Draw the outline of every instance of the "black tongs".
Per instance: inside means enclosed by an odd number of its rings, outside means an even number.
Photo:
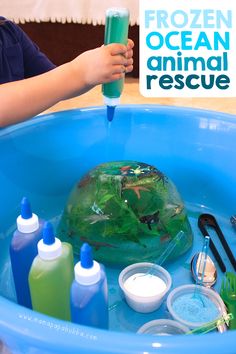
[[[214,230],[219,238],[222,245],[235,271],[236,269],[236,260],[224,236],[214,216],[210,214],[201,214],[198,219],[198,226],[204,236],[210,236],[206,228],[207,226],[214,229]],[[210,248],[216,260],[217,261],[222,272],[226,272],[226,267],[216,247],[211,238],[210,239]]]

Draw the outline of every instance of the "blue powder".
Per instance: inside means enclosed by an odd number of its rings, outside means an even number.
[[[219,317],[220,312],[216,305],[207,297],[201,294],[201,300],[192,293],[178,297],[173,303],[173,309],[178,316],[184,320],[190,322],[195,322],[204,323],[212,321]]]

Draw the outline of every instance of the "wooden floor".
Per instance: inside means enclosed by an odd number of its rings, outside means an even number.
[[[139,83],[138,79],[130,78],[126,78],[125,86],[121,98],[121,103],[126,104],[158,104],[176,106],[180,106],[196,108],[208,109],[227,113],[236,114],[236,98],[146,98],[142,96],[139,92]],[[61,102],[44,112],[45,113],[52,112],[69,109],[103,105],[103,98],[101,92],[101,87],[99,86],[93,89],[87,93],[83,95],[76,98]]]

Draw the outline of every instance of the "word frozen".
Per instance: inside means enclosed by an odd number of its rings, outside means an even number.
[[[184,28],[188,26],[188,28],[204,28],[206,29],[215,28],[219,29],[224,27],[228,28],[232,28],[232,11],[230,10],[225,11],[225,14],[222,10],[206,9],[191,9],[187,12],[183,10],[178,9],[170,13],[165,10],[145,10],[145,28],[153,27],[159,29],[174,27],[175,28]]]

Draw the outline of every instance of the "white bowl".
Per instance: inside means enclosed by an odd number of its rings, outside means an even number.
[[[160,335],[172,335],[185,334],[191,330],[186,326],[176,321],[168,319],[157,319],[159,320],[155,320],[145,323],[142,327],[141,326],[137,332],[137,333],[141,334]]]
[[[167,298],[167,307],[172,317],[176,320],[192,329],[196,328],[218,319],[225,313],[225,306],[223,301],[220,296],[217,292],[213,290],[199,285],[190,284],[178,287],[171,291]],[[177,305],[176,300],[183,302],[179,307],[177,311],[176,307]],[[210,307],[208,306],[212,306],[213,310],[209,311]],[[214,318],[212,317],[214,314]],[[201,318],[201,320],[197,319]]]
[[[165,296],[171,287],[172,281],[170,274],[162,267],[152,263],[144,262],[142,263],[136,263],[129,266],[122,270],[119,276],[119,284],[124,294],[126,300],[129,306],[133,309],[138,312],[145,313],[153,312],[159,308],[163,301]]]

